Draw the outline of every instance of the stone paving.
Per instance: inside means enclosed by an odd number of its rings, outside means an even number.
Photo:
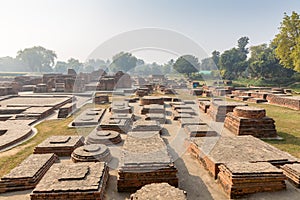
[[[67,164],[59,163],[53,165],[48,172],[36,187],[30,195],[31,200],[50,199],[70,199],[79,200],[85,199],[90,200],[97,199],[104,200],[104,194],[105,188],[109,175],[109,171],[108,167],[105,163],[101,162],[87,162],[83,163]]]
[[[82,136],[51,136],[35,147],[34,152],[36,154],[54,153],[59,156],[70,156],[73,151],[78,147],[82,146],[84,143],[84,137]]]
[[[12,191],[25,190],[31,189],[35,187],[44,175],[52,165],[52,164],[58,160],[57,156],[54,154],[32,154],[26,159],[18,166],[11,170],[9,174],[3,176],[0,181],[0,193]]]

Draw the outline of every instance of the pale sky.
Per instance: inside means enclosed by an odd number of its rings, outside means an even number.
[[[15,57],[18,50],[39,45],[56,52],[59,60],[66,60],[73,57],[83,61],[100,45],[112,37],[124,32],[148,27],[152,27],[173,30],[188,37],[200,45],[208,55],[214,50],[224,51],[236,45],[238,39],[242,36],[249,36],[251,45],[267,43],[274,38],[285,12],[289,14],[293,11],[300,13],[300,0],[189,0],[147,0],[54,0],[0,0],[0,57],[7,56]],[[164,62],[163,58],[150,56],[153,62]],[[147,62],[150,58],[144,58]]]

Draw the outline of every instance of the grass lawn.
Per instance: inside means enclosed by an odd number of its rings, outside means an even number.
[[[267,116],[272,118],[275,120],[276,128],[277,131],[279,136],[283,138],[283,140],[279,141],[270,140],[266,140],[264,141],[268,143],[299,158],[300,158],[300,111],[293,110],[291,109],[273,105],[265,104],[246,103],[250,106],[261,107],[266,109],[266,112]]]
[[[36,126],[38,133],[34,137],[22,144],[8,151],[14,152],[10,155],[3,156],[5,153],[0,153],[0,177],[7,173],[16,166],[29,156],[29,155],[33,153],[34,147],[36,146],[50,136],[57,135],[86,135],[91,132],[94,128],[69,128],[68,126],[73,120],[77,116],[85,109],[91,107],[95,107],[95,104],[88,104],[84,106],[77,112],[72,116],[66,119],[52,120],[48,120],[44,121]]]

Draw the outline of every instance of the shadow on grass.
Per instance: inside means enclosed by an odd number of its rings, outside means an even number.
[[[268,143],[275,144],[290,144],[300,146],[300,138],[288,133],[284,132],[278,132],[278,135],[284,139],[282,140],[272,140],[268,141]]]

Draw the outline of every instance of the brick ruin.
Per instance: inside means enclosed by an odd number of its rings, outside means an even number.
[[[86,144],[104,144],[106,145],[117,144],[123,141],[122,140],[122,139],[119,132],[114,131],[110,130],[99,130],[96,128],[87,136],[86,140]]]
[[[295,163],[293,164],[287,164],[281,167],[281,168],[283,171],[283,172],[289,181],[298,188],[300,188],[300,165],[299,163]]]
[[[77,117],[73,120],[72,125],[72,126],[76,127],[83,126],[94,126],[98,125],[106,111],[106,109],[98,108],[89,108],[91,109],[87,109],[84,111]]]
[[[248,194],[259,192],[271,192],[278,191],[282,190],[286,188],[285,180],[286,178],[281,170],[277,168],[271,164],[267,162],[251,163],[245,162],[240,163],[231,163],[221,164],[219,167],[218,182],[222,187],[229,198],[233,199],[242,197]]]
[[[226,114],[230,112],[233,112],[233,109],[238,106],[247,106],[247,104],[235,102],[217,101],[212,101],[210,107],[207,112],[211,117],[214,121],[219,122],[224,122],[225,118],[226,118]]]
[[[218,174],[220,171],[218,167],[222,164],[231,163],[252,162],[250,163],[264,162],[268,162],[276,166],[283,166],[284,164],[288,164],[297,162],[297,159],[289,154],[278,149],[266,143],[259,139],[249,135],[250,136],[243,136],[227,137],[223,136],[219,137],[202,137],[192,138],[189,146],[189,150],[193,156],[197,158],[200,162],[203,167],[216,179]]]
[[[83,163],[69,164],[64,164],[62,163],[54,164],[36,187],[30,195],[31,200],[58,199],[66,199],[83,200],[81,199],[91,200],[95,199],[104,200],[104,194],[105,188],[109,175],[109,169],[106,163],[102,162],[81,162]]]
[[[34,148],[34,154],[41,154],[54,153],[59,156],[71,156],[72,152],[77,148],[84,145],[84,137],[82,136],[51,136]]]
[[[27,158],[19,165],[12,170],[7,174],[3,176],[0,180],[0,193],[7,192],[25,190],[31,189],[35,188],[35,187],[51,166],[58,160],[57,156],[54,154],[32,154]]]
[[[164,199],[181,200],[187,200],[187,195],[185,191],[179,189],[172,186],[167,183],[153,183],[144,186],[129,197],[131,198],[126,200],[148,199],[158,199],[156,198]]]
[[[226,118],[224,124],[224,126],[236,135],[251,135],[255,137],[262,138],[273,138],[277,137],[277,133],[275,127],[275,121],[271,118],[267,117],[265,109],[261,108],[247,106],[243,106],[241,107],[235,107],[233,111],[234,112],[231,112],[227,113]]]
[[[109,149],[106,145],[102,144],[88,144],[90,145],[85,145],[77,148],[72,152],[71,157],[73,162],[107,162],[107,163],[112,159],[111,154]]]
[[[154,183],[166,182],[173,186],[177,187],[178,185],[177,170],[172,161],[170,156],[166,145],[158,133],[149,135],[148,136],[140,137],[140,133],[138,133],[139,136],[135,135],[136,131],[131,134],[128,134],[123,147],[122,154],[121,165],[118,171],[118,175],[117,188],[119,192],[132,191],[139,189],[143,186],[147,184]]]

